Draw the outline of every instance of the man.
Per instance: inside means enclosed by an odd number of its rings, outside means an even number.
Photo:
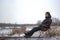
[[[37,27],[34,28],[30,31],[26,33],[25,32],[25,36],[23,36],[27,38],[32,36],[34,32],[41,30],[42,31],[48,31],[46,30],[50,29],[50,24],[51,26],[52,21],[51,17],[50,12],[46,12],[45,14],[45,18],[41,24]]]

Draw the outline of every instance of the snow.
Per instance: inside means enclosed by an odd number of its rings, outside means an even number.
[[[46,37],[38,38],[36,37],[39,37],[40,33],[40,31],[38,31],[36,32],[31,36],[36,38],[18,38],[18,37],[22,37],[26,34],[16,34],[12,35],[12,37],[16,37],[16,39],[14,38],[8,38],[5,40],[25,40],[23,39],[28,40],[38,40],[36,39],[43,40],[60,40],[60,36],[52,37],[48,37],[50,38]],[[6,36],[8,37],[7,33],[8,34],[10,34],[12,31],[12,29],[1,29],[0,27],[0,35],[1,33],[0,37],[1,35]],[[27,27],[26,31],[30,31],[33,27]],[[10,27],[5,27],[8,28]],[[18,26],[17,28],[19,28]],[[59,28],[58,29],[59,31]]]

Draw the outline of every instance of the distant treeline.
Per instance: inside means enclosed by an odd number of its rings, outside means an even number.
[[[60,20],[57,18],[52,18],[52,24],[50,25],[56,26],[60,26]]]
[[[37,23],[38,24],[17,24],[5,23],[0,23],[0,27],[9,26],[16,26],[14,27],[19,26],[36,26],[41,24],[41,23],[40,19]],[[60,26],[60,20],[57,18],[52,18],[52,24],[50,25],[55,26]]]

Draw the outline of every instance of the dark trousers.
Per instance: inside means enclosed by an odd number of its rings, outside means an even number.
[[[23,37],[31,37],[32,36],[34,32],[41,30],[42,31],[46,31],[50,28],[46,27],[38,26],[40,27],[35,27],[30,31],[24,34],[26,35]]]

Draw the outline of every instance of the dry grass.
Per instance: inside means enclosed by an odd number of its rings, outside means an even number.
[[[47,37],[51,37],[60,36],[60,26],[51,26],[51,30],[50,28],[47,32],[46,30],[44,34],[44,32],[42,33],[40,34],[45,36],[42,37],[46,36]]]
[[[20,34],[27,32],[26,31],[26,27],[20,27],[22,28],[17,28],[13,29],[11,34],[9,35]]]
[[[60,26],[51,26],[50,32],[47,34],[51,37],[52,36],[60,36]]]

